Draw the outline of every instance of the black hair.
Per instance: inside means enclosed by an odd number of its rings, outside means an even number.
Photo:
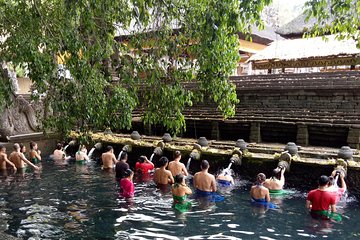
[[[128,156],[127,152],[122,152],[120,156],[120,160],[123,160],[127,158]]]
[[[184,176],[183,174],[179,174],[175,176],[174,177],[174,182],[178,184],[181,184],[183,182]]]
[[[329,176],[328,178],[328,182],[329,186],[330,186],[334,185],[335,181],[334,177],[333,176]]]
[[[160,158],[159,161],[161,167],[166,166],[166,165],[168,162],[168,161],[167,157],[164,157],[164,156]]]
[[[26,146],[24,144],[20,143],[20,150],[22,153],[22,149]]]
[[[133,173],[134,172],[130,169],[128,169],[124,171],[124,175],[122,175],[126,178],[132,175]]]
[[[58,143],[56,147],[57,150],[62,150],[60,149],[64,146],[62,145],[64,144]]]
[[[144,163],[146,159],[146,157],[144,156],[140,156],[139,158],[139,162],[142,163]]]
[[[113,147],[109,145],[108,147],[107,145],[106,151],[108,152],[114,149],[113,148]]]
[[[37,144],[36,142],[32,141],[31,141],[29,145],[30,145],[30,149],[33,150],[34,146],[38,145]]]
[[[1,144],[0,146],[0,150],[4,149],[5,147],[5,146]]]
[[[328,176],[322,175],[319,179],[318,181],[319,185],[320,186],[324,186],[328,184],[329,180]]]
[[[259,173],[256,178],[256,180],[260,183],[264,182],[266,179],[266,175],[263,173]]]
[[[206,160],[202,160],[201,164],[200,165],[201,169],[204,170],[209,168],[209,162]]]
[[[178,157],[181,156],[181,152],[177,150],[178,151],[175,151],[173,155],[175,159],[176,158]]]

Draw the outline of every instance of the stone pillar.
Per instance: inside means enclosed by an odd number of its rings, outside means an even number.
[[[211,126],[212,124],[211,135],[211,139],[219,140],[220,139],[219,126],[218,122],[216,121],[212,121]]]
[[[252,122],[250,128],[250,134],[249,138],[250,142],[261,142],[261,138],[260,123],[258,122]]]
[[[305,123],[298,123],[297,126],[297,141],[296,139],[297,144],[301,145],[306,146],[309,144],[309,140],[308,127]]]
[[[350,127],[349,130],[347,140],[348,145],[352,148],[354,148],[358,149],[360,146],[360,127],[354,128],[355,127]]]

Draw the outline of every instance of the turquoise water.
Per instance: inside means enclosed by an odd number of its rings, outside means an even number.
[[[150,182],[144,182],[136,178],[136,191],[134,200],[124,200],[118,196],[116,184],[112,173],[101,171],[97,164],[83,165],[72,164],[66,165],[55,165],[51,160],[43,163],[41,174],[28,173],[5,176],[1,176],[0,193],[0,229],[12,235],[25,238],[40,239],[291,239],[325,238],[330,239],[360,239],[360,228],[358,224],[360,217],[358,203],[354,197],[348,197],[347,201],[340,203],[339,209],[344,215],[343,221],[339,223],[312,219],[307,213],[304,206],[306,194],[299,191],[292,196],[273,200],[279,205],[278,209],[263,209],[252,206],[249,202],[249,189],[251,184],[246,181],[237,180],[235,188],[219,190],[226,196],[225,201],[216,204],[192,199],[193,207],[190,212],[182,214],[173,210],[171,195],[160,191]]]

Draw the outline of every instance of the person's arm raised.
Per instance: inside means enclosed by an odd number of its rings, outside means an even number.
[[[40,156],[41,152],[39,149],[38,151],[34,151],[35,155],[36,158],[40,161],[42,161],[41,154]]]

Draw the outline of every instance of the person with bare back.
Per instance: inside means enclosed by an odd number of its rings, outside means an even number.
[[[174,160],[172,161],[168,164],[168,168],[171,172],[173,176],[180,175],[178,174],[183,174],[184,176],[188,176],[188,173],[184,164],[180,162],[181,158],[181,154],[180,151],[175,151],[174,154]]]
[[[14,148],[13,152],[9,155],[9,160],[15,165],[17,169],[24,169],[27,167],[25,166],[30,166],[33,170],[37,170],[40,168],[36,166],[28,160],[25,157],[23,153],[21,153],[20,149],[20,145],[17,143],[15,143],[13,147]]]
[[[0,170],[2,171],[6,171],[7,168],[6,164],[9,164],[14,170],[15,171],[17,170],[16,166],[7,158],[6,149],[3,145],[0,145]]]

